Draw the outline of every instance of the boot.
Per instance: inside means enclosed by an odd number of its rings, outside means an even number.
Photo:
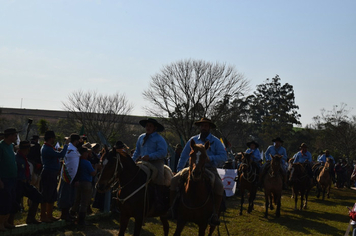
[[[5,231],[6,231],[6,229],[4,225],[5,219],[7,219],[8,216],[6,215],[0,215],[0,232]]]
[[[79,212],[78,217],[78,225],[85,226],[89,226],[92,224],[89,224],[89,223],[85,221],[86,216],[86,212]]]
[[[38,207],[38,203],[32,202],[30,206],[29,207],[28,213],[26,221],[26,224],[39,224],[40,222],[36,220],[36,216]]]
[[[52,221],[58,221],[59,219],[60,218],[53,217],[53,211],[54,203],[48,203],[47,206],[47,215],[48,219],[50,219]]]
[[[209,220],[208,224],[212,226],[216,226],[220,225],[219,215],[220,211],[221,204],[222,200],[222,196],[215,194],[214,195],[214,208],[212,216],[209,219]]]
[[[11,215],[7,215],[7,217],[5,219],[4,224],[5,228],[11,229],[15,228],[14,221],[14,219],[15,215],[13,214],[9,214]]]
[[[72,222],[74,221],[73,217],[71,217],[69,212],[69,208],[62,208],[61,211],[61,215],[60,219],[64,220],[68,222]]]
[[[47,203],[41,203],[41,212],[40,221],[43,222],[48,223],[52,223],[52,222],[47,216]]]

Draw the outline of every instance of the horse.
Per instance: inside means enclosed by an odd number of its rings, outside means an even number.
[[[320,196],[320,193],[322,190],[323,194],[322,200],[326,199],[325,198],[325,193],[327,190],[327,198],[330,198],[330,190],[332,183],[332,178],[330,172],[330,167],[331,169],[333,164],[332,159],[326,158],[326,161],[324,166],[322,167],[320,172],[318,176],[317,177],[317,198],[321,197]]]
[[[292,187],[294,199],[295,199],[295,210],[297,210],[298,194],[300,193],[301,197],[301,201],[300,210],[308,208],[307,207],[308,195],[313,185],[312,184],[312,180],[309,176],[305,166],[307,163],[304,164],[300,163],[292,163],[290,167],[290,171],[289,182]],[[305,198],[305,203],[304,200],[304,196]]]
[[[269,217],[268,216],[268,207],[270,207],[270,211],[274,209],[272,201],[277,205],[276,213],[276,217],[279,217],[280,215],[281,199],[283,183],[283,177],[280,172],[281,166],[281,160],[282,156],[278,155],[272,156],[271,154],[271,160],[269,168],[267,173],[263,181],[264,185],[265,197],[265,218]]]
[[[251,154],[242,153],[241,163],[238,170],[239,176],[240,192],[241,200],[240,215],[242,215],[245,191],[246,189],[249,193],[249,200],[248,213],[252,212],[257,191],[257,186],[256,181],[258,181],[258,172],[257,168],[260,168],[253,162],[254,161],[250,158]]]
[[[184,169],[181,177],[185,178],[185,173],[188,172],[183,188],[180,189],[180,199],[176,202],[177,210],[176,216],[177,218],[177,227],[174,236],[179,236],[187,222],[193,222],[197,224],[199,228],[199,236],[204,236],[208,225],[208,221],[214,210],[214,205],[212,187],[212,182],[211,180],[213,173],[205,169],[205,164],[210,161],[206,151],[210,146],[210,142],[206,142],[204,145],[200,144],[196,144],[194,140],[191,140],[190,145],[191,149],[189,163],[189,170]],[[210,225],[209,230],[209,236],[213,233],[215,226]]]
[[[126,230],[131,216],[135,219],[134,231],[133,235],[136,236],[140,235],[144,220],[147,217],[160,217],[163,227],[164,235],[167,236],[169,232],[169,224],[166,217],[169,206],[169,189],[167,186],[167,192],[164,193],[167,200],[164,203],[165,209],[158,212],[154,206],[155,196],[155,192],[152,185],[147,183],[150,177],[150,173],[148,173],[138,166],[133,160],[126,149],[122,149],[117,149],[110,152],[107,163],[103,168],[96,185],[97,192],[104,192],[110,190],[115,185],[119,184],[117,190],[117,196],[118,206],[120,210],[120,223],[119,236],[124,236]]]

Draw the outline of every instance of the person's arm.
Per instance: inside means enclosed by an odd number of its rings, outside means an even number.
[[[216,139],[210,148],[211,151],[212,149],[212,153],[208,153],[210,161],[214,163],[217,167],[218,166],[223,163],[227,160],[227,154],[225,149],[222,143],[216,137]]]
[[[92,167],[90,171],[91,171],[90,174],[91,176],[95,176],[97,172],[99,164],[98,163],[94,165],[94,169],[90,163],[91,168]]]
[[[190,142],[192,138],[186,143],[186,144],[182,152],[178,162],[177,169],[178,172],[182,170],[185,166],[189,158],[190,150],[191,152]]]
[[[271,151],[271,147],[272,146],[268,147],[265,153],[265,161],[271,161],[270,153]]]
[[[293,164],[296,163],[300,162],[299,161],[299,157],[297,152],[293,157],[294,159]]]

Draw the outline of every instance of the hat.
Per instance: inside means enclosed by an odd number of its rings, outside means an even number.
[[[249,148],[251,144],[255,144],[256,148],[260,147],[259,146],[258,142],[257,144],[254,140],[252,141],[251,141],[247,143],[246,144]]]
[[[44,140],[47,140],[51,138],[55,138],[56,137],[54,131],[46,131],[45,133]]]
[[[101,146],[99,145],[101,144],[96,143],[92,143],[91,146],[92,149],[94,149]]]
[[[308,148],[308,146],[304,143],[303,142],[300,146],[301,149],[303,147]]]
[[[154,124],[157,128],[157,132],[161,132],[164,131],[164,126],[162,125],[156,120],[152,118],[147,118],[149,119],[141,120],[140,119],[139,123],[141,126],[146,127],[146,125],[148,122]]]
[[[35,140],[40,138],[39,135],[33,135],[30,140]]]
[[[206,118],[201,118],[200,120],[195,122],[194,124],[198,126],[202,123],[209,123],[211,127],[211,128],[215,129],[213,128],[216,128],[216,126],[210,119]]]
[[[91,150],[92,149],[88,149],[86,146],[82,145],[78,150],[80,154],[82,154],[86,152],[90,152]]]
[[[276,138],[271,141],[274,142],[278,142],[276,141],[283,143],[284,141],[279,137]]]
[[[12,128],[9,128],[4,131],[4,135],[8,135],[18,133],[21,131],[17,131],[16,128],[10,127]]]
[[[114,146],[114,148],[119,149],[125,148],[129,149],[129,148],[126,144],[121,141],[117,141]]]
[[[327,149],[323,151],[324,155],[327,151],[328,152],[330,151]]]
[[[30,142],[28,141],[20,141],[20,144],[19,145],[15,145],[15,147],[21,149],[25,149],[30,148],[34,146],[34,144],[30,144]]]

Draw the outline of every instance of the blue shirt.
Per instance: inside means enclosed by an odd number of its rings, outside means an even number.
[[[253,161],[257,163],[262,159],[261,156],[260,152],[258,148],[254,149],[250,149],[250,148],[246,150],[247,155],[248,154],[252,153],[252,157],[251,155]]]
[[[293,163],[304,163],[305,161],[309,161],[311,164],[312,160],[312,156],[310,152],[308,151],[304,154],[300,151],[298,152],[294,155],[294,159],[295,158]]]
[[[216,168],[218,166],[224,163],[227,159],[227,153],[224,146],[223,145],[219,139],[210,133],[206,138],[205,142],[201,139],[200,138],[200,134],[192,137],[190,139],[186,144],[181,154],[181,156],[178,163],[177,170],[178,171],[182,170],[185,166],[190,156],[189,156],[191,149],[190,144],[190,142],[193,138],[197,145],[198,144],[205,144],[206,140],[210,142],[210,146],[208,150],[207,149],[207,154],[210,160],[210,165],[211,165]]]
[[[0,142],[0,178],[16,178],[17,176],[17,167],[15,155],[14,150],[14,148],[12,144],[8,144],[3,140],[1,141]]]
[[[163,159],[166,157],[167,153],[167,144],[163,137],[156,132],[152,133],[152,135],[151,133],[143,146],[143,140],[146,135],[146,133],[140,135],[137,141],[136,145],[136,149],[132,157],[135,162],[139,157],[141,157],[147,155],[149,156],[149,160],[156,160]]]
[[[334,159],[331,155],[327,156],[324,154],[320,156],[319,156],[317,160],[319,162],[324,162],[325,163],[326,162],[326,158],[332,159],[334,164],[335,164],[335,160]]]
[[[60,166],[59,159],[64,157],[67,151],[68,145],[64,145],[64,149],[59,152],[54,149],[53,146],[46,144],[44,144],[41,149],[41,156],[42,160],[43,168],[44,169],[52,171],[58,171],[60,170]]]
[[[84,159],[80,159],[78,171],[79,173],[78,180],[81,182],[92,182],[92,178],[91,173],[95,171],[90,162],[90,161]]]
[[[266,151],[265,154],[265,160],[267,161],[271,161],[270,153],[273,156],[277,155],[277,154],[282,156],[282,158],[281,160],[283,165],[287,160],[287,155],[286,150],[285,148],[281,146],[282,147],[277,148],[273,145],[270,145]]]

